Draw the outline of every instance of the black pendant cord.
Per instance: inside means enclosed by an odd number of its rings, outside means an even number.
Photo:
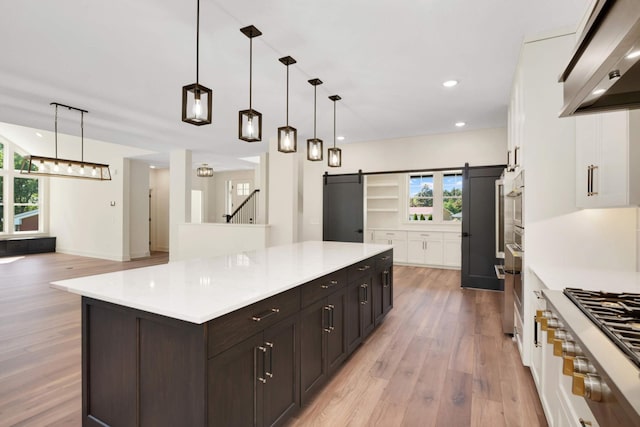
[[[58,106],[56,103],[55,108],[55,157],[57,160],[58,156],[58,149],[57,151],[58,146],[57,141],[58,143],[57,134],[58,114]]]
[[[314,139],[316,139],[316,108],[317,100],[316,96],[317,92],[317,87],[318,86],[314,85]]]
[[[335,150],[336,146],[336,101],[334,101],[334,137],[333,139],[334,141],[333,147]]]
[[[199,0],[197,0],[197,22],[196,43],[196,85],[198,85],[199,81],[199,13],[200,7],[199,8],[200,3]]]
[[[81,162],[84,162],[84,158],[83,133],[83,120],[84,112],[81,111]]]
[[[286,85],[286,125],[288,128],[289,124],[288,121],[289,101],[289,65],[287,65],[286,70],[287,70]]]
[[[250,38],[250,76],[249,105],[249,109],[251,113],[252,111],[252,38]]]

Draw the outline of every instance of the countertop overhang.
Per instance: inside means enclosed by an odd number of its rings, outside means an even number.
[[[200,324],[343,268],[391,249],[389,245],[337,242],[309,241],[216,257],[171,262],[167,264],[52,282],[51,287],[83,296],[190,322]]]

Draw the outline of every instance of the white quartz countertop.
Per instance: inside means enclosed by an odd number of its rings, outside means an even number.
[[[583,269],[569,268],[554,266],[529,266],[530,270],[541,280],[548,289],[553,290],[562,290],[568,287],[588,290],[618,292],[625,292],[640,293],[640,273],[632,271],[590,269]]]
[[[393,248],[389,245],[310,241],[217,257],[171,262],[167,264],[53,282],[52,287],[84,296],[169,317],[200,324],[269,297]]]

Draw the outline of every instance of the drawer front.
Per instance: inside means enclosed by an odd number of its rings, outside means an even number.
[[[229,348],[254,334],[259,332],[287,317],[298,312],[300,308],[300,287],[298,287],[258,302],[208,322],[208,356],[211,357]]]
[[[350,283],[353,280],[361,277],[365,275],[373,273],[374,269],[375,269],[376,257],[371,257],[348,267],[348,279]]]
[[[443,232],[421,231],[413,231],[408,233],[409,240],[443,240]]]
[[[343,269],[338,271],[314,280],[301,286],[301,306],[304,307],[322,298],[326,297],[346,285],[347,279],[347,269]]]
[[[461,232],[446,232],[448,233],[444,233],[444,239],[447,240],[460,240],[462,236]]]
[[[407,233],[404,231],[397,231],[379,230],[374,231],[374,239],[397,240],[406,240]]]
[[[392,265],[393,263],[393,250],[389,250],[380,254],[375,257],[375,265],[376,271],[378,271],[388,267]]]

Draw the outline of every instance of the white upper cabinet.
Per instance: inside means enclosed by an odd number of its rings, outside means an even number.
[[[576,117],[576,206],[583,208],[596,208],[632,206],[640,204],[640,169],[636,165],[640,165],[640,111],[632,110],[586,115]]]

